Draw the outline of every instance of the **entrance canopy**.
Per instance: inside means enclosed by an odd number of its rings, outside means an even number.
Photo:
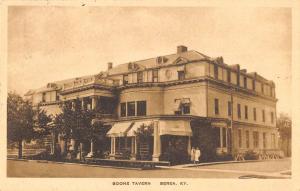
[[[147,120],[149,121],[140,121],[134,122],[133,126],[132,127],[128,132],[127,135],[128,137],[133,136],[135,136],[135,133],[138,129],[139,128],[143,125],[147,126],[151,126],[149,125],[153,124],[153,121]]]
[[[160,120],[159,123],[159,134],[162,135],[170,135],[187,136],[192,136],[192,131],[190,125],[190,121],[186,120]]]
[[[119,123],[115,123],[112,127],[107,134],[108,137],[122,137],[126,136],[127,132],[129,131],[133,124],[132,122],[117,122]]]

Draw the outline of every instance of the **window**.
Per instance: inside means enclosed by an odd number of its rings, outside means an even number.
[[[262,110],[262,121],[265,122],[265,110]]]
[[[264,84],[262,84],[261,87],[261,92],[264,93]]]
[[[253,134],[253,142],[254,148],[258,148],[259,144],[259,133],[256,131],[254,131]]]
[[[137,101],[137,116],[145,116],[146,114],[146,108],[147,110],[146,105],[146,101]]]
[[[56,93],[56,101],[59,101],[60,99],[59,95]]]
[[[45,91],[42,95],[42,102],[46,102],[46,94]]]
[[[263,133],[263,148],[266,148],[267,147],[266,143],[267,145],[266,140],[266,133]]]
[[[241,116],[241,105],[239,104],[237,104],[237,109],[238,117],[240,120]]]
[[[214,100],[215,111],[215,115],[218,115],[219,113],[219,100],[217,99]]]
[[[250,144],[249,139],[249,131],[248,130],[244,133],[246,133],[246,146],[248,149],[250,145],[249,142]]]
[[[231,116],[232,114],[232,108],[230,100],[228,103],[228,116]]]
[[[247,88],[247,77],[244,77],[244,88]]]
[[[178,80],[184,80],[185,79],[185,75],[184,71],[178,71]]]
[[[121,113],[121,115],[120,113],[121,117],[125,117],[126,115],[126,103],[121,103],[120,109]]]
[[[271,112],[271,122],[273,125],[274,121],[274,114],[275,113]]]
[[[221,140],[220,139],[221,129],[223,128],[215,128],[217,127],[213,128],[213,132],[215,136],[216,143],[217,147],[219,147],[220,149],[221,145]]]
[[[227,82],[230,83],[231,83],[231,74],[230,70],[227,70]]]
[[[135,116],[135,102],[128,102],[127,105],[127,116]]]
[[[253,108],[253,118],[255,122],[256,120],[256,108]]]
[[[156,70],[153,70],[152,79],[153,82],[158,82],[158,69],[154,69]]]
[[[128,83],[128,75],[123,75],[123,85],[129,84]]]
[[[276,148],[275,143],[275,135],[273,132],[271,135],[271,145],[274,150]]]
[[[214,65],[214,78],[217,79],[218,79],[218,66],[216,65]]]
[[[255,89],[255,80],[253,78],[252,83],[252,88],[255,92],[256,87]]]
[[[242,130],[240,129],[238,129],[238,143],[240,149],[242,146]]]
[[[248,106],[245,106],[245,119],[248,119]]]
[[[222,137],[223,147],[227,147],[226,134],[227,136],[226,130],[227,132],[227,128],[221,128],[223,132],[222,133]]]
[[[137,75],[137,83],[142,83],[143,81],[143,72],[138,72]]]
[[[183,114],[190,114],[190,104],[183,104],[182,106],[182,110]]]

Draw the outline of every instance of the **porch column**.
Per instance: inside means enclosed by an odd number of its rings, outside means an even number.
[[[187,148],[188,156],[192,155],[191,154],[191,136],[188,136],[188,143]]]
[[[131,160],[136,160],[136,153],[135,146],[136,148],[135,140],[136,138],[135,137],[131,137]]]
[[[158,121],[155,121],[154,124],[154,132],[153,134],[154,138],[153,153],[152,160],[155,161],[159,161],[159,159],[161,152],[161,142],[159,132]]]
[[[219,128],[220,134],[220,147],[223,148],[223,131],[221,127]]]
[[[92,139],[90,142],[91,146],[90,144],[91,149],[90,147],[90,154],[89,152],[87,156],[89,157],[93,157],[94,155],[94,144]]]
[[[114,157],[115,153],[115,137],[111,137],[111,148],[110,159],[115,159],[115,155]]]
[[[84,110],[85,110],[85,105],[84,98],[82,98],[81,101],[81,109]]]
[[[92,96],[92,100],[91,109],[93,110],[97,107],[97,103],[96,96]]]

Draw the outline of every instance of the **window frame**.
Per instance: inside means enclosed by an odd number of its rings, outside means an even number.
[[[147,103],[144,99],[143,101],[137,101],[136,104],[136,116],[146,116],[147,114]],[[144,105],[144,109],[143,107]]]
[[[231,101],[228,101],[228,108],[227,113],[228,111],[228,116],[232,116],[232,105]]]
[[[214,101],[214,109],[215,115],[219,115],[220,114],[219,111],[219,99],[215,98]]]
[[[127,102],[127,108],[126,112],[127,110],[127,115],[128,117],[132,116],[136,116],[136,105],[135,101],[130,101],[132,102]],[[134,110],[133,115],[130,110],[131,109],[133,109],[131,108],[128,106],[133,105],[135,106],[133,108],[134,108],[133,112]]]
[[[137,71],[137,83],[143,83],[143,71],[139,71],[138,73]]]
[[[183,71],[177,71],[177,74],[178,80],[184,80],[185,78],[185,72]]]
[[[237,111],[238,119],[241,119],[241,104],[237,104]]]
[[[158,69],[154,69],[153,71],[152,69],[152,82],[158,82]],[[156,75],[155,76],[155,74],[156,74]]]
[[[126,102],[122,102],[121,104],[120,102],[120,117],[126,117],[127,115],[127,106]],[[126,110],[123,110],[124,109]],[[124,112],[126,113],[123,113]]]
[[[248,119],[248,106],[246,105],[245,104],[244,109],[245,109],[244,116],[247,121]]]

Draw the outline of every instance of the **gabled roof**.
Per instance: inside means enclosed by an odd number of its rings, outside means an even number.
[[[131,64],[135,64],[141,68],[144,69],[155,68],[161,66],[172,65],[177,59],[181,58],[190,62],[193,61],[205,59],[209,59],[211,58],[194,50],[190,50],[190,51],[183,52],[181,53],[173,54],[162,56],[160,57],[165,58],[165,59],[164,63],[159,64],[157,63],[157,59],[158,57],[137,61],[127,63],[118,65],[109,70],[108,71],[108,75],[112,75],[130,72],[129,68],[128,70],[128,65]]]

